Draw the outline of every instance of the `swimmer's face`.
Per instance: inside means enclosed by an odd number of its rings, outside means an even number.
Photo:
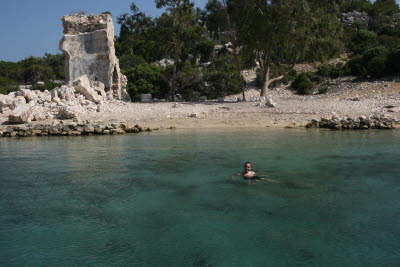
[[[246,173],[250,171],[251,171],[251,164],[250,163],[246,163],[244,166],[244,172],[246,172]]]

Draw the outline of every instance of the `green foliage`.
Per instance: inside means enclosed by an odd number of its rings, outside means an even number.
[[[0,76],[0,93],[3,94],[8,94],[9,92],[16,91],[18,88],[18,83],[15,81],[8,78],[9,77],[4,77]]]
[[[227,56],[215,59],[205,71],[204,77],[207,84],[205,95],[209,98],[216,98],[226,96],[226,95],[237,94],[241,92],[241,86],[239,78],[235,68],[236,68],[231,59]]]
[[[201,63],[202,62],[209,62],[213,56],[215,44],[212,40],[204,39],[202,41],[201,39],[197,45],[196,50],[196,52],[199,54]]]
[[[0,61],[0,89],[1,93],[8,93],[12,91],[18,90],[18,85],[23,84],[30,84],[35,86],[31,89],[38,89],[43,90],[48,89],[52,89],[57,86],[51,80],[64,80],[64,57],[62,54],[52,55],[46,53],[44,57],[30,57],[22,60],[17,63]],[[35,84],[39,81],[45,82],[45,86],[39,86]]]
[[[347,66],[342,63],[339,63],[335,65],[328,64],[324,64],[318,67],[318,69],[316,73],[319,76],[323,78],[337,78],[343,76],[348,75],[350,71],[349,70]]]
[[[365,12],[369,12],[372,8],[373,6],[370,0],[343,0],[342,3],[341,11],[345,13],[354,11]]]
[[[389,54],[389,50],[384,47],[381,46],[373,48],[367,50],[361,55],[354,56],[348,63],[347,65],[350,70],[351,74],[359,76],[382,76],[387,74],[388,70],[387,63],[387,59]]]
[[[183,99],[193,101],[198,101],[202,95],[204,95],[205,86],[204,84],[203,75],[200,69],[193,65],[191,61],[186,61],[182,64],[181,69],[178,73],[177,78],[177,92],[182,95]]]
[[[396,2],[396,0],[375,0],[375,1],[373,4],[373,14],[387,15],[389,16],[400,12],[399,6]]]
[[[166,77],[166,73],[165,69],[161,66],[157,64],[153,63],[149,64],[144,62],[144,64],[138,65],[126,70],[122,70],[123,74],[127,76],[128,80],[127,90],[131,97],[133,101],[140,101],[140,94],[151,94],[157,98],[163,98],[169,89],[168,81]]]
[[[323,86],[319,88],[318,91],[319,94],[323,94],[327,93],[328,89],[328,86]]]
[[[298,73],[295,69],[291,69],[283,79],[281,80],[282,84],[288,84],[292,82],[296,79],[299,74]]]
[[[377,45],[377,34],[374,32],[364,29],[360,29],[358,32],[354,33],[353,37],[350,44],[349,43],[350,50],[356,53],[361,53],[367,49],[368,49]]]
[[[399,74],[400,72],[400,45],[397,46],[397,47],[393,49],[388,57],[388,61],[387,62],[388,68],[392,73],[396,73]]]
[[[303,95],[307,95],[311,93],[310,91],[313,87],[315,85],[311,80],[312,73],[306,72],[298,75],[296,79],[293,82],[291,86],[298,94]]]

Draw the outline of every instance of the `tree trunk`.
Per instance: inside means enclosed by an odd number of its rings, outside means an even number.
[[[172,80],[171,89],[170,93],[172,98],[172,101],[175,102],[176,100],[176,82],[177,70],[177,66],[178,60],[176,59],[174,59],[173,71]]]
[[[172,98],[172,101],[175,102],[176,100],[176,80],[177,74],[178,56],[179,54],[178,45],[176,41],[174,44],[174,59],[173,72],[171,85],[171,89],[170,93]]]
[[[247,101],[246,99],[245,92],[245,88],[241,75],[240,65],[238,56],[236,52],[237,51],[234,51],[235,64],[237,69],[238,77],[239,78],[242,90],[243,97],[243,101]],[[235,49],[235,47],[233,48]]]
[[[268,92],[268,88],[270,83],[269,76],[270,78],[270,59],[268,55],[265,63],[264,66],[264,85],[261,91],[261,96],[263,96],[267,97]]]

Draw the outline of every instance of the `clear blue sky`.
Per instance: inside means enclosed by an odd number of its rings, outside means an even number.
[[[106,0],[0,0],[0,36],[2,37],[0,43],[0,60],[5,61],[13,61],[15,62],[30,56],[44,56],[45,53],[62,53],[58,50],[59,42],[63,35],[61,17],[73,11],[80,10],[84,10],[89,14],[99,14],[105,11],[110,11],[113,15],[115,30],[115,34],[119,35],[119,26],[116,21],[116,18],[123,13],[129,13],[132,0],[118,0],[114,1]],[[155,9],[155,0],[134,0],[137,6],[148,15],[153,17],[160,15],[163,11]],[[207,0],[195,0],[195,5],[203,8]]]
[[[109,11],[113,14],[115,29],[115,34],[119,35],[119,26],[116,22],[116,18],[123,13],[128,13],[132,0],[118,0],[114,1],[106,0],[0,0],[0,35],[2,38],[0,42],[0,60],[7,61],[17,61],[32,56],[44,56],[45,52],[54,54],[59,53],[58,46],[59,42],[62,37],[62,30],[61,17],[73,11],[80,10],[85,10],[89,14],[99,14],[105,11]],[[149,16],[158,16],[162,11],[155,9],[155,0],[134,0],[137,6]],[[195,0],[195,5],[203,8],[207,0]],[[400,4],[400,0],[396,1]]]

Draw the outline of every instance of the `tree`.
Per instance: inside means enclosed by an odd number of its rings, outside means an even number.
[[[169,14],[164,13],[157,21],[158,32],[158,36],[164,40],[163,44],[166,44],[166,50],[169,51],[174,62],[173,69],[170,93],[174,102],[176,99],[177,84],[176,82],[177,78],[178,64],[182,57],[188,57],[189,55],[189,51],[193,48],[196,41],[200,36],[196,31],[199,29],[193,4],[188,0],[155,0],[157,8],[168,7]],[[184,51],[187,53],[182,53]]]
[[[145,15],[145,13],[141,12],[133,2],[130,7],[131,13],[127,13],[123,14],[117,18],[118,22],[121,26],[120,34],[116,44],[116,50],[117,56],[140,56],[147,62],[152,62],[161,58],[161,55],[159,47],[155,40],[154,33],[155,35],[155,22],[152,18]]]
[[[339,8],[336,1],[326,0],[229,0],[228,3],[230,14],[235,22],[239,27],[240,40],[245,52],[251,57],[255,59],[259,65],[264,83],[260,96],[266,96],[268,88],[270,84],[283,78],[286,74],[270,79],[270,68],[272,63],[279,64],[293,65],[297,62],[307,60],[312,61],[320,59],[328,58],[339,52],[341,47],[340,38],[342,29],[338,17],[340,13]]]
[[[368,12],[370,11],[372,7],[372,2],[371,4],[370,0],[344,0],[342,1],[341,2],[341,12],[345,12],[344,13],[356,11],[361,12]]]
[[[228,11],[228,0],[220,0],[222,1],[214,0],[209,0],[206,6],[207,13],[206,24],[210,31],[214,36],[218,36],[221,31],[227,32],[228,38],[232,45],[232,51],[234,58],[238,79],[240,82],[243,97],[243,101],[246,101],[245,90],[243,79],[241,77],[241,64],[239,56],[239,51],[240,51],[238,39],[236,28],[234,24]]]
[[[390,16],[396,13],[400,12],[399,6],[396,2],[396,0],[377,0],[373,3],[373,7],[374,9],[378,14]]]

